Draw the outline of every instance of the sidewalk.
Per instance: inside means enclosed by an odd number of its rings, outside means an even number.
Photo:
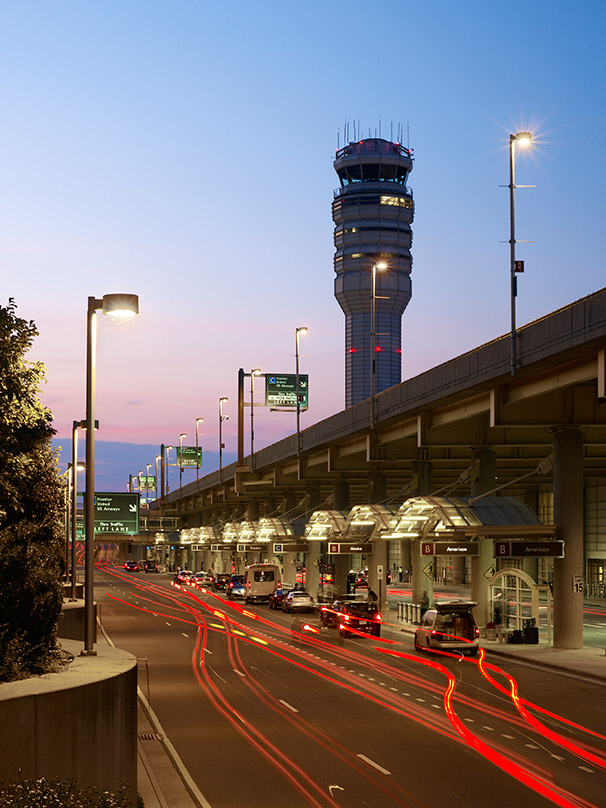
[[[526,664],[546,669],[551,669],[573,676],[582,677],[595,682],[606,684],[606,633],[603,647],[584,646],[578,649],[557,649],[543,641],[535,645],[502,643],[497,640],[480,639],[480,645],[486,652],[488,656],[497,656],[507,658],[520,664]],[[385,609],[383,628],[395,638],[397,636],[412,646],[416,626],[398,620],[396,610]],[[460,590],[462,597],[469,597],[469,590],[464,587],[449,586],[444,588],[449,591]],[[597,605],[604,605],[604,601],[588,598],[584,602],[586,606]],[[398,600],[407,600],[393,595],[388,602]],[[396,584],[394,588],[410,586],[409,584]],[[440,588],[436,587],[433,594],[438,595]]]

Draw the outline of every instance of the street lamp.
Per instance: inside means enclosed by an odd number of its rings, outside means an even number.
[[[198,455],[199,439],[199,431],[198,424],[204,422],[204,417],[200,417],[195,419],[195,429],[196,451],[196,491],[198,491],[199,471]]]
[[[515,187],[534,187],[532,186],[516,186],[514,178],[515,174],[515,156],[516,144],[523,148],[527,147],[531,142],[533,135],[529,132],[520,132],[516,134],[510,134],[509,145],[509,166],[510,180],[509,184],[510,196],[510,290],[511,325],[510,355],[511,375],[515,375],[517,362],[516,329],[516,310],[515,299],[517,295],[516,260],[515,255]]]
[[[167,495],[170,491],[169,486],[169,470],[170,462],[169,451],[174,448],[176,448],[171,445],[165,446],[165,450],[166,464],[165,462],[166,470],[166,491]]]
[[[138,314],[139,308],[138,296],[133,294],[109,294],[100,299],[90,296],[88,300],[87,317],[86,386],[86,465],[85,488],[85,617],[84,648],[80,655],[97,655],[93,648],[95,631],[94,610],[94,516],[95,434],[96,352],[97,310],[102,310],[104,314],[116,317],[130,317]]]
[[[263,373],[259,368],[250,370],[250,378],[251,414],[251,436],[250,434],[251,442],[251,471],[254,471],[254,377]]]
[[[223,482],[222,460],[222,456],[224,445],[222,439],[222,424],[224,420],[228,420],[229,416],[223,414],[223,404],[229,400],[228,397],[220,397],[219,400],[219,460],[220,482]]]
[[[307,327],[297,327],[295,331],[296,353],[295,352],[296,364],[296,417],[297,439],[297,454],[300,454],[301,449],[300,428],[300,384],[299,361],[299,341],[300,335],[305,335],[309,332]]]
[[[370,343],[371,363],[371,398],[370,427],[374,429],[375,421],[375,385],[376,363],[375,355],[377,350],[376,341],[376,302],[377,298],[376,291],[376,275],[377,271],[384,271],[388,269],[387,263],[382,262],[373,264],[371,274],[372,278],[371,283],[371,339]],[[389,299],[384,296],[378,296],[382,299]]]
[[[180,490],[182,486],[182,475],[183,469],[182,460],[183,438],[187,437],[187,433],[180,433],[179,437],[180,445],[179,465],[180,467]]]

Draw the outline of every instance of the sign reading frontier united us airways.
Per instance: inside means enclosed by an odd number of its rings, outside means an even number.
[[[296,374],[265,374],[265,405],[271,407],[285,406],[297,408],[297,378]],[[301,410],[308,409],[308,374],[299,374],[299,406]]]
[[[95,493],[94,500],[94,533],[105,533],[135,535],[139,533],[139,493]]]

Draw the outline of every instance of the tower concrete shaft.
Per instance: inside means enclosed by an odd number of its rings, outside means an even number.
[[[333,208],[335,255],[335,295],[346,316],[345,340],[346,408],[371,397],[372,352],[375,360],[374,381],[375,394],[401,382],[401,317],[411,297],[412,234],[411,225],[414,214],[413,191],[405,184],[413,165],[411,151],[397,143],[378,138],[370,138],[348,144],[337,152],[334,164],[341,185],[334,193]],[[376,274],[375,295],[372,294],[372,267],[380,262],[388,268]],[[373,299],[375,314],[374,338],[372,334],[372,317]]]

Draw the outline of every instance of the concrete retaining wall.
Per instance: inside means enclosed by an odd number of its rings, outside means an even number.
[[[124,784],[130,789],[132,804],[136,805],[137,717],[137,661],[131,654],[105,645],[96,645],[97,656],[80,657],[82,642],[61,640],[62,647],[74,655],[74,662],[63,672],[0,685],[0,782],[11,782],[16,780],[59,777],[73,780],[81,787],[91,786],[116,793]]]

